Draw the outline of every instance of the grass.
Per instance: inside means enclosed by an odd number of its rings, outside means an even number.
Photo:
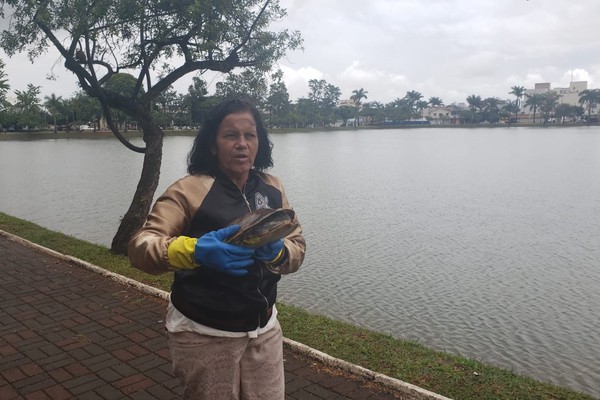
[[[460,399],[556,399],[591,400],[595,397],[550,384],[545,383],[470,359],[430,349],[416,342],[401,340],[319,315],[314,315],[294,306],[278,303],[279,317],[286,337],[336,357],[372,370],[416,385],[451,398]],[[126,257],[114,255],[106,247],[94,244],[50,230],[0,212],[0,229],[6,231],[64,254],[71,255],[114,272],[167,291],[171,283],[171,275],[152,276],[131,268]]]

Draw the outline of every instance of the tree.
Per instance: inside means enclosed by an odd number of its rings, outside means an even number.
[[[471,120],[471,124],[475,122],[475,118],[477,117],[478,121],[480,120],[479,117],[480,117],[477,113],[482,111],[483,107],[484,107],[484,103],[481,97],[482,96],[475,95],[471,95],[466,98],[468,104],[471,111],[469,115]],[[468,116],[465,113],[464,116]]]
[[[424,100],[420,100],[416,102],[415,107],[416,116],[422,117],[422,111],[428,106],[429,102]]]
[[[348,119],[353,118],[351,117],[356,116],[356,107],[348,106],[339,106],[335,111],[336,116],[340,119],[342,120],[342,126],[347,126],[348,124]]]
[[[484,108],[484,103],[481,97],[481,96],[474,95],[470,95],[466,99],[470,109],[473,111],[480,111]]]
[[[21,128],[26,127],[28,132],[30,132],[32,126],[35,127],[44,123],[44,118],[41,111],[39,98],[40,92],[40,87],[29,83],[26,90],[22,91],[16,90],[15,94],[17,98],[16,104],[13,107],[17,117],[17,124],[21,126]]]
[[[585,105],[587,106],[588,117],[587,119],[589,124],[592,120],[591,115],[591,110],[600,103],[600,89],[596,89],[588,90],[586,89],[579,93],[579,102],[582,106]]]
[[[512,100],[507,100],[502,107],[502,111],[501,116],[510,120],[511,122],[510,116],[514,114],[515,114],[516,116],[519,111],[518,101],[517,100],[511,101]]]
[[[526,88],[522,86],[512,86],[510,91],[509,94],[512,94],[516,96],[516,103],[515,118],[515,122],[518,123],[518,113],[520,110],[521,102],[521,98],[524,96]]]
[[[417,103],[420,102],[423,97],[423,95],[422,94],[418,92],[413,90],[414,91],[407,91],[407,92],[404,98],[408,103],[408,104],[412,110],[414,116],[419,114]]]
[[[0,112],[5,110],[9,104],[6,99],[6,94],[10,87],[4,71],[5,66],[4,61],[0,58]]]
[[[317,118],[316,120],[320,125],[325,126],[331,124],[335,117],[334,112],[341,96],[341,90],[337,87],[329,83],[323,79],[319,80],[315,79],[311,79],[309,82],[309,99],[313,104],[317,112]]]
[[[499,116],[502,101],[496,97],[490,97],[483,100],[484,121],[485,120],[491,123],[495,123],[499,121],[500,117]]]
[[[62,112],[64,108],[63,105],[63,100],[61,96],[56,96],[53,92],[50,96],[45,96],[45,100],[44,105],[46,109],[50,114],[53,119],[53,124],[55,133],[57,130],[57,119],[60,120],[62,116]]]
[[[294,107],[293,117],[292,117],[296,124],[295,127],[304,127],[313,126],[317,124],[318,118],[318,112],[317,107],[315,101],[308,98],[299,98],[296,103]]]
[[[283,71],[278,70],[270,76],[272,82],[269,87],[269,94],[266,103],[266,108],[269,113],[269,117],[268,121],[270,126],[275,126],[290,125],[289,116],[291,109],[291,103],[289,99],[289,94],[286,86],[283,80]]]
[[[78,119],[84,123],[93,125],[95,131],[100,129],[100,123],[102,116],[102,108],[98,100],[89,96],[84,92],[78,91],[73,98],[70,99],[70,106],[73,111],[78,117]]]
[[[116,73],[111,75],[103,86],[106,91],[111,94],[126,97],[131,93],[135,91],[136,82],[136,78],[132,75],[128,73]],[[123,110],[117,108],[109,107],[111,120],[117,130],[122,129],[127,131],[130,120],[130,115]],[[170,86],[157,95],[157,99],[153,99],[155,103],[159,97],[164,94],[164,92],[170,90]],[[140,94],[144,94],[144,89],[140,88]],[[69,125],[67,122],[67,130]],[[152,107],[151,111],[155,110]],[[153,121],[157,123],[159,121]]]
[[[413,114],[413,110],[409,102],[406,98],[398,98],[393,101],[385,105],[385,115],[387,119],[391,120],[394,124],[411,118]]]
[[[4,61],[0,58],[0,130],[7,124],[8,118],[7,111],[10,105],[6,98],[6,94],[10,87],[4,71],[5,66]]]
[[[262,107],[268,91],[266,78],[264,73],[261,73],[247,69],[240,74],[229,73],[224,81],[216,84],[216,96],[222,99],[226,99],[236,97],[240,97],[248,99],[255,103],[258,107]]]
[[[444,106],[444,104],[441,98],[437,97],[432,97],[428,100],[428,104],[433,107],[439,107]]]
[[[546,124],[553,113],[556,107],[561,96],[555,92],[546,92],[541,95],[542,99],[541,103],[539,107],[542,114],[544,118],[544,123]]]
[[[380,102],[375,101],[373,102],[364,103],[361,113],[363,116],[368,117],[367,122],[368,125],[379,124],[385,119],[385,106]]]
[[[157,121],[163,129],[167,127],[173,128],[174,120],[174,116],[177,112],[176,107],[177,97],[177,93],[171,86],[168,89],[164,91],[157,97],[154,110],[156,114],[155,117]]]
[[[353,95],[349,98],[354,102],[356,110],[355,123],[356,126],[358,126],[360,121],[359,117],[359,113],[362,108],[362,99],[367,99],[367,95],[368,91],[366,91],[362,88],[355,90],[352,91]]]
[[[366,91],[362,88],[351,91],[353,94],[350,98],[354,103],[357,107],[360,107],[362,100],[363,99],[368,99],[367,95],[368,91]]]
[[[543,96],[538,93],[534,93],[530,95],[525,94],[525,98],[526,98],[525,106],[530,108],[533,112],[533,122],[535,125],[536,119],[536,113],[542,104],[544,100]]]
[[[249,68],[265,71],[289,49],[296,49],[302,44],[299,33],[286,30],[275,32],[268,30],[269,24],[285,16],[285,10],[280,7],[278,0],[241,0],[237,1],[205,0],[174,1],[156,0],[100,0],[92,2],[80,0],[67,2],[56,0],[39,1],[17,0],[0,0],[0,14],[10,14],[9,25],[0,38],[0,45],[10,57],[17,52],[27,51],[31,61],[50,46],[54,46],[64,59],[66,69],[74,73],[82,89],[89,95],[98,99],[109,127],[115,136],[130,149],[144,154],[142,171],[131,205],[123,217],[111,246],[113,252],[124,254],[130,237],[143,223],[149,211],[158,182],[162,155],[163,131],[154,119],[152,107],[156,98],[179,79],[191,72],[209,70],[227,73],[238,67]],[[144,148],[129,142],[120,132],[112,117],[112,110],[120,110],[138,122],[143,132]],[[129,72],[135,77],[135,85],[129,93],[110,92],[104,85],[114,74]],[[154,73],[159,73],[159,78],[154,78]]]
[[[195,125],[203,121],[208,111],[206,106],[209,102],[206,101],[206,97],[208,93],[207,85],[205,81],[198,77],[193,77],[192,84],[188,87],[188,91],[185,103],[189,110],[190,114],[191,123]]]
[[[564,103],[563,103],[556,106],[555,111],[555,116],[560,123],[565,123],[565,119],[568,118],[572,121],[576,121],[575,120],[586,112],[581,106],[576,106]]]

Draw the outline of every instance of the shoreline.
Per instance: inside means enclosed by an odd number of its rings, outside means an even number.
[[[540,128],[555,129],[577,127],[599,127],[600,123],[590,124],[573,123],[557,124],[541,124],[500,124],[464,125],[444,125],[440,124],[424,125],[389,125],[367,126],[350,126],[295,128],[270,128],[268,133],[275,134],[279,133],[308,132],[329,132],[367,130],[375,130],[398,129],[405,130],[438,128],[447,129],[472,129],[521,128]],[[116,139],[112,132],[107,130],[100,131],[84,131],[58,132],[48,131],[26,132],[0,132],[0,141],[19,140],[25,141],[34,140],[61,139],[89,139],[93,140],[108,139]],[[197,130],[191,129],[186,130],[163,130],[165,136],[196,136]],[[142,138],[142,131],[130,131],[120,133],[126,138]]]

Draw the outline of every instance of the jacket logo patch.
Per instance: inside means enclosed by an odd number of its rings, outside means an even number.
[[[262,194],[257,192],[256,194],[255,192],[255,208],[256,210],[261,209],[270,209],[268,196],[263,196]]]

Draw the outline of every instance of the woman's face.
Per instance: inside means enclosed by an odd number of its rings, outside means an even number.
[[[237,184],[241,187],[246,182],[250,170],[253,166],[258,151],[259,141],[256,125],[253,115],[249,112],[241,112],[227,115],[219,125],[216,137],[215,147],[213,150],[217,157],[220,169]]]

